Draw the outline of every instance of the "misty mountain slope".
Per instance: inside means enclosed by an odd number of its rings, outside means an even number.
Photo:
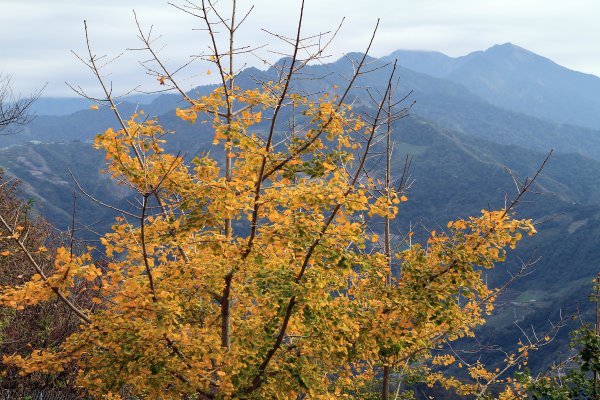
[[[460,84],[399,67],[400,84],[396,91],[396,97],[400,98],[413,91],[406,104],[416,100],[411,112],[434,122],[440,126],[470,135],[479,136],[500,144],[508,144],[545,152],[552,148],[559,153],[578,153],[600,160],[600,131],[574,126],[553,123],[492,105]],[[117,124],[108,109],[101,109],[97,111],[85,110],[66,116],[40,116],[18,135],[0,136],[0,148],[33,140],[47,142],[66,140],[91,140],[97,133]],[[322,79],[305,79],[294,83],[295,87],[308,93],[334,92],[335,84],[340,92],[353,72],[352,62],[362,57],[359,53],[352,53],[332,63],[323,65],[308,65],[304,76]],[[364,91],[367,86],[373,93],[383,91],[391,68],[385,61],[370,58],[366,69],[373,72],[361,76],[357,81],[357,89],[350,92],[350,98],[358,106],[374,106]],[[149,115],[170,116],[174,108],[184,106],[179,95],[166,94],[157,97],[151,103],[142,106]],[[237,77],[236,82],[243,88],[255,87],[256,81],[276,79],[277,71],[274,67],[267,70],[248,68]],[[121,106],[122,115],[127,116],[136,110],[137,105],[125,102]],[[194,96],[207,93],[213,86],[203,86],[189,92]],[[278,63],[285,63],[285,58]]]
[[[559,153],[577,153],[600,160],[600,131],[578,126],[553,123],[521,113],[503,109],[484,100],[461,85],[433,77],[404,68],[399,68],[400,85],[396,90],[396,98],[401,98],[411,91],[413,92],[404,104],[409,105],[412,101],[416,101],[410,112],[433,122],[442,127],[474,136],[478,136],[499,144],[515,145],[537,151],[546,152],[553,149]],[[354,53],[326,66],[316,65],[308,66],[306,73],[309,76],[322,76],[324,79],[300,81],[297,85],[308,93],[329,90],[336,84],[343,89],[346,77],[351,76],[353,69],[349,58],[357,59],[359,55]],[[371,73],[361,76],[356,82],[359,87],[367,87],[374,92],[383,92],[391,69],[383,60],[372,60],[368,69],[375,70]],[[350,93],[355,96],[359,104],[373,106],[364,94],[356,90]]]
[[[530,116],[526,113],[507,110],[492,104],[460,84],[436,78],[398,66],[399,85],[396,90],[396,98],[400,98],[413,91],[404,104],[409,106],[412,101],[416,102],[410,112],[436,123],[439,126],[470,135],[477,136],[502,145],[513,145],[543,152],[553,149],[559,153],[576,153],[600,160],[600,131],[578,126],[555,123]],[[327,65],[309,65],[305,72],[306,76],[322,78],[301,80],[295,83],[295,87],[307,93],[335,92],[332,88],[336,85],[342,89],[353,72],[353,66],[351,60],[355,62],[361,57],[361,53],[351,53],[344,57]],[[369,88],[374,93],[384,91],[391,68],[388,61],[370,58],[365,69],[374,71],[363,75],[357,81],[357,89],[349,92],[356,105],[374,107],[364,92],[364,88]],[[250,67],[239,76],[237,82],[243,87],[254,87],[256,80],[276,79],[276,70],[272,68],[265,71]]]
[[[553,149],[559,153],[578,153],[594,159],[600,159],[600,131],[590,129],[577,126],[552,123],[520,113],[502,109],[484,102],[463,101],[462,99],[453,99],[431,96],[422,96],[413,109],[413,112],[440,125],[469,135],[478,136],[502,145],[515,145],[521,147],[544,152]]]
[[[464,136],[415,117],[408,117],[394,125],[394,167],[400,171],[406,154],[413,155],[411,177],[416,181],[411,191],[411,206],[407,211],[411,218],[425,218],[432,223],[445,224],[448,218],[477,213],[483,207],[491,206],[498,207],[503,204],[505,194],[514,192],[514,183],[506,168],[510,168],[519,177],[532,176],[547,154],[512,146],[503,146],[475,137]],[[63,208],[61,213],[55,212],[51,220],[70,218],[71,199],[73,186],[67,168],[73,171],[87,191],[95,195],[109,194],[111,199],[120,198],[119,191],[115,191],[107,177],[99,174],[104,162],[101,152],[95,150],[87,143],[72,142],[60,144],[33,144],[13,147],[0,151],[0,166],[24,181],[31,195],[54,207]],[[574,154],[554,154],[538,182],[548,201],[564,204],[600,205],[600,178],[598,173],[600,162]],[[208,125],[191,125],[174,116],[165,116],[160,118],[164,126],[177,132],[169,137],[169,149],[174,152],[183,149],[183,155],[189,159],[208,151],[216,158],[222,157],[222,153],[212,146],[212,133]]]
[[[570,70],[557,64],[550,60],[513,44],[507,43],[502,45],[496,45],[484,51],[473,52],[465,56],[453,58],[436,52],[398,51],[393,53],[385,59],[398,59],[399,64],[416,71],[464,85],[469,90],[494,105],[554,122],[577,125],[600,130],[600,78],[593,75]]]
[[[17,133],[8,135],[0,136],[0,148],[15,145],[26,143],[31,141],[42,142],[54,142],[79,140],[84,141],[93,139],[96,134],[103,132],[109,127],[116,127],[116,121],[112,112],[106,108],[102,108],[98,110],[90,110],[88,106],[88,109],[78,111],[68,115],[38,116],[30,123],[20,129]],[[135,110],[135,105],[128,103],[122,103],[119,110],[125,115],[131,115]]]
[[[598,192],[600,182],[596,179],[598,162],[573,155],[557,155],[550,159],[532,192],[515,209],[517,218],[532,218],[536,223],[539,234],[523,239],[516,252],[510,252],[506,262],[484,273],[489,284],[497,288],[518,271],[522,261],[537,260],[527,275],[515,281],[499,301],[499,305],[487,324],[481,330],[482,336],[492,335],[494,344],[513,349],[522,334],[514,322],[518,321],[522,327],[534,326],[539,333],[549,326],[549,320],[558,318],[561,311],[565,314],[579,308],[582,312],[589,313],[593,305],[587,301],[592,279],[600,269],[600,249],[595,238],[600,238],[600,206]],[[412,162],[411,177],[414,181],[409,193],[409,201],[400,207],[398,218],[393,223],[393,232],[406,233],[409,226],[415,230],[414,240],[423,241],[428,237],[428,229],[446,230],[447,220],[479,214],[481,209],[503,207],[505,199],[514,197],[516,190],[512,179],[505,169],[506,164],[522,179],[535,173],[546,155],[512,146],[505,146],[439,129],[432,124],[422,121],[407,119],[397,124],[394,166],[398,169],[403,159],[402,147],[419,149]],[[568,337],[566,328],[555,342],[541,351],[531,354],[530,365],[534,371],[556,360],[560,351],[568,352]],[[585,188],[578,188],[577,180],[568,178],[577,175]],[[587,200],[590,205],[575,203]]]
[[[409,105],[412,101],[416,101],[410,112],[433,122],[442,127],[486,139],[499,144],[514,145],[542,152],[546,152],[552,149],[559,153],[578,153],[600,160],[600,131],[578,126],[553,123],[518,112],[507,110],[489,103],[460,84],[437,78],[405,68],[399,67],[400,84],[396,90],[396,98],[400,98],[413,91],[404,105]],[[308,66],[305,72],[307,76],[323,78],[316,80],[312,79],[297,82],[296,86],[308,93],[332,91],[334,84],[342,88],[354,69],[350,60],[356,61],[360,57],[360,53],[352,53],[330,64]],[[383,92],[392,66],[383,60],[370,59],[367,69],[375,71],[361,76],[357,81],[359,89],[352,91],[351,95],[358,105],[373,107],[373,103],[364,95],[364,87],[370,88],[374,92]],[[275,70],[260,71],[256,69],[249,69],[239,77],[242,86],[253,85],[252,76],[264,80],[275,79]]]
[[[91,102],[85,99],[86,108],[64,115],[56,112],[56,115],[38,115],[27,125],[20,128],[15,134],[0,135],[0,148],[30,142],[52,142],[80,140],[85,141],[91,140],[99,133],[104,132],[108,127],[118,128],[118,123],[113,112],[102,105],[98,110],[90,109]],[[119,112],[126,119],[134,113],[142,109],[150,115],[171,114],[176,107],[186,107],[179,96],[169,94],[160,96],[146,104],[123,101],[118,103]],[[66,101],[65,99],[40,99],[48,103],[42,107],[50,109],[58,107]],[[70,99],[74,101],[79,99]]]
[[[476,213],[483,207],[490,205],[501,206],[505,194],[514,192],[514,184],[506,168],[510,168],[518,176],[532,175],[536,170],[547,154],[508,145],[503,146],[480,138],[462,135],[415,117],[400,120],[395,126],[395,168],[400,170],[406,153],[414,156],[412,175],[415,181],[412,206],[409,211],[412,218],[424,218],[430,222],[444,225],[448,218]],[[72,191],[74,187],[66,168],[71,168],[79,179],[92,186],[84,188],[92,193],[109,194],[108,199],[118,199],[107,177],[100,177],[98,171],[102,168],[104,161],[100,152],[92,149],[90,143],[63,143],[16,146],[0,151],[0,166],[22,179],[29,187],[29,193],[44,203],[43,212],[51,212],[50,219],[57,222],[70,216]],[[579,155],[557,153],[552,158],[539,180],[540,190],[546,192],[548,197],[566,204],[600,204],[600,162]],[[176,131],[174,135],[169,135],[168,150],[175,152],[183,150],[182,155],[189,159],[209,151],[213,157],[221,158],[223,153],[212,145],[212,130],[208,124],[190,124],[169,113],[159,118],[165,128]]]
[[[410,176],[414,183],[411,189],[411,205],[401,217],[419,218],[428,217],[432,223],[444,226],[448,219],[479,213],[482,208],[500,208],[516,191],[513,176],[520,180],[534,176],[548,154],[517,147],[513,145],[500,145],[480,138],[465,136],[420,119],[412,117],[403,119],[394,125],[394,148],[393,167],[399,172],[402,168],[406,153],[412,157]],[[600,162],[575,154],[553,154],[545,166],[533,190],[538,193],[533,204],[520,206],[533,218],[540,218],[570,207],[600,207],[600,179],[597,173],[600,167]]]
[[[80,97],[41,97],[33,103],[31,110],[33,114],[40,116],[60,116],[69,115],[79,111],[87,109],[94,103],[86,98]],[[126,96],[118,101],[134,104],[146,105],[154,101],[159,96],[155,94],[136,94]]]
[[[77,225],[87,225],[96,232],[103,233],[111,226],[115,212],[95,203],[80,192],[69,171],[71,171],[79,183],[88,194],[106,203],[126,209],[130,207],[125,201],[130,192],[126,187],[119,186],[107,175],[99,173],[104,164],[104,155],[91,147],[90,143],[76,142],[41,144],[26,144],[0,150],[0,168],[6,171],[8,178],[18,178],[21,182],[20,189],[24,197],[33,200],[35,209],[43,214],[53,225],[62,230],[67,230],[72,221],[73,193],[77,192]],[[78,232],[88,239],[98,236],[92,232]]]

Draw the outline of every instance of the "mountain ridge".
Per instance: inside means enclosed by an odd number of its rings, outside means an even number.
[[[383,58],[387,60],[397,59],[399,64],[411,69],[460,84],[492,104],[514,111],[520,112],[558,123],[567,123],[600,130],[600,100],[597,95],[600,91],[600,77],[568,69],[543,56],[511,43],[499,44],[482,51],[476,51],[460,57],[451,57],[438,52],[424,52],[405,50],[398,50]]]

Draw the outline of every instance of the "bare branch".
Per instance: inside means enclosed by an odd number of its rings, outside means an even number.
[[[31,108],[33,104],[40,96],[43,90],[43,88],[26,97],[22,97],[19,95],[15,95],[11,87],[11,76],[4,76],[0,74],[0,132],[11,126],[22,126],[27,124],[32,121],[33,117],[31,113]],[[8,134],[16,133],[14,130]]]

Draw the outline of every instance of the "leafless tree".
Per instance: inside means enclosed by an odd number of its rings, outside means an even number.
[[[11,86],[11,75],[0,75],[0,134],[7,134],[3,132],[10,126],[22,126],[32,121],[33,116],[31,110],[33,103],[40,97],[42,90],[38,90],[28,96],[24,97],[19,94],[14,93]]]

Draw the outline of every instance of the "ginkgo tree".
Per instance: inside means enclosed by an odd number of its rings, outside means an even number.
[[[377,236],[366,229],[371,218],[392,219],[411,203],[403,189],[387,184],[383,191],[364,174],[370,152],[382,134],[380,129],[392,116],[385,106],[394,82],[395,66],[383,93],[373,94],[374,106],[369,113],[353,109],[351,91],[365,70],[368,50],[356,63],[346,88],[331,88],[329,93],[303,93],[297,84],[304,67],[327,49],[320,36],[305,38],[302,32],[303,2],[295,37],[277,36],[291,45],[290,55],[273,80],[256,82],[255,88],[242,88],[236,82],[235,56],[247,50],[235,47],[236,31],[246,17],[236,18],[236,1],[227,19],[209,0],[179,8],[204,22],[210,50],[205,59],[213,63],[221,83],[209,94],[194,97],[183,90],[175,75],[152,48],[152,38],[138,25],[139,35],[154,64],[147,67],[161,85],[179,91],[186,104],[176,110],[176,116],[192,124],[211,124],[214,148],[222,148],[222,158],[206,154],[193,158],[165,151],[165,144],[175,133],[141,110],[129,118],[122,116],[91,49],[86,24],[88,55],[81,58],[97,77],[105,97],[97,105],[113,109],[118,125],[96,136],[95,146],[106,154],[106,174],[134,189],[140,202],[137,211],[123,210],[100,242],[109,261],[101,266],[94,261],[93,250],[77,254],[58,248],[52,273],[37,272],[23,285],[1,288],[0,305],[19,309],[58,298],[81,319],[80,328],[57,346],[31,350],[29,354],[4,355],[2,362],[19,367],[23,373],[57,373],[74,364],[77,368],[77,384],[93,397],[118,398],[124,394],[150,398],[282,398],[351,398],[360,394],[383,370],[426,360],[440,343],[470,336],[491,309],[496,292],[485,285],[480,272],[504,260],[507,247],[513,248],[523,235],[536,232],[531,221],[514,219],[512,209],[528,185],[508,207],[449,223],[447,232],[433,232],[426,243],[401,246],[398,252],[376,250]],[[18,252],[33,252],[20,242],[21,227],[2,218],[3,240],[13,241]],[[92,304],[87,308],[71,300],[75,284],[86,281]],[[391,259],[401,264],[401,275],[390,273]],[[474,393],[477,387],[461,386],[463,393]],[[219,34],[226,34],[225,47],[220,48]]]

